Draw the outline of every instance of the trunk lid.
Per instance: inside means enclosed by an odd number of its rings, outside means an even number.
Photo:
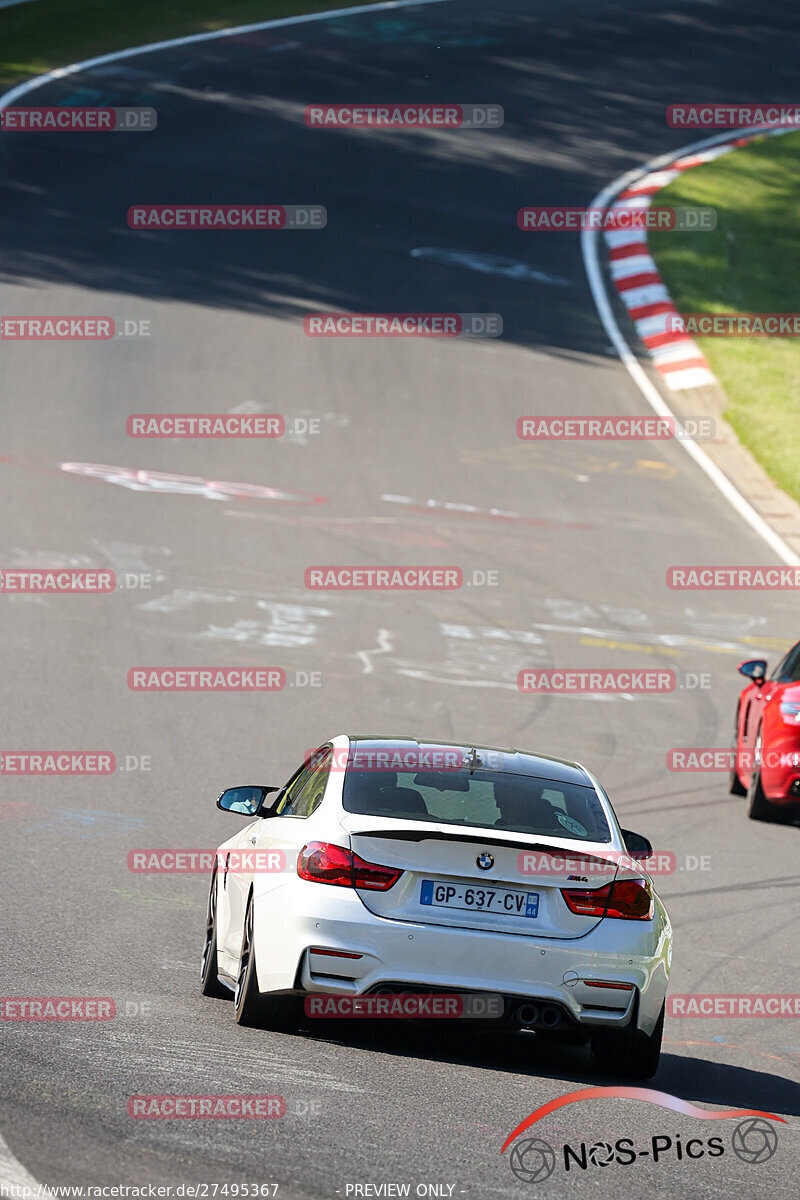
[[[402,878],[387,892],[359,890],[361,900],[372,913],[390,919],[411,920],[426,924],[561,939],[582,937],[602,919],[570,912],[560,888],[604,887],[616,877],[619,863],[613,861],[614,849],[609,845],[541,836],[529,836],[479,828],[347,813],[342,823],[351,838],[351,850],[365,860],[404,870]]]

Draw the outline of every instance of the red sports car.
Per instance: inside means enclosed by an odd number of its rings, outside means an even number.
[[[749,660],[739,664],[738,671],[750,681],[740,695],[735,722],[735,758],[730,777],[730,791],[737,795],[748,795],[748,816],[755,820],[790,821],[800,812],[800,641],[783,658],[767,678],[767,661]]]

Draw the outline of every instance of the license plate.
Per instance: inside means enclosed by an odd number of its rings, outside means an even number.
[[[420,904],[442,907],[492,912],[534,919],[538,916],[539,893],[526,893],[504,889],[442,883],[429,880],[421,880]]]

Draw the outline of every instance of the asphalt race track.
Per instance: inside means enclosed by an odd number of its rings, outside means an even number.
[[[540,1185],[520,1182],[499,1150],[510,1131],[539,1105],[577,1089],[620,1082],[592,1074],[586,1054],[473,1032],[307,1028],[293,1036],[236,1027],[229,1002],[202,999],[197,981],[208,877],[131,874],[126,857],[133,847],[214,847],[237,828],[213,803],[224,785],[283,782],[309,748],[339,732],[401,733],[534,750],[583,761],[605,783],[623,823],[676,855],[680,869],[658,881],[676,930],[672,993],[777,993],[797,991],[797,829],[750,822],[723,774],[668,772],[668,749],[729,745],[742,657],[775,657],[800,635],[792,592],[677,593],[664,583],[671,564],[777,564],[777,560],[675,442],[522,443],[516,420],[526,414],[649,414],[607,342],[586,283],[577,235],[520,233],[515,214],[523,204],[585,204],[620,171],[692,139],[665,126],[664,107],[679,100],[796,99],[800,15],[779,3],[615,3],[458,0],[282,27],[141,55],[52,82],[20,103],[152,105],[159,128],[143,135],[20,134],[3,138],[0,171],[0,311],[5,314],[99,314],[151,323],[152,335],[97,342],[2,344],[1,565],[103,567],[140,584],[110,595],[2,597],[3,748],[112,750],[119,768],[111,778],[4,778],[0,802],[4,928],[2,995],[113,996],[118,1016],[111,1022],[3,1022],[0,1130],[18,1170],[47,1185],[277,1183],[283,1200],[374,1195],[355,1186],[408,1183],[414,1196],[602,1196],[789,1196],[800,1165],[800,1034],[794,1019],[668,1019],[660,1070],[648,1086],[709,1110],[761,1109],[784,1117],[770,1161],[746,1162],[730,1149],[735,1120],[704,1121],[638,1100],[604,1097],[559,1110],[533,1130],[552,1145],[673,1138],[659,1159],[561,1170]],[[506,121],[500,130],[335,131],[305,127],[306,104],[382,100],[502,104]],[[125,222],[131,204],[206,203],[324,204],[328,223],[321,232],[133,231]],[[501,313],[502,339],[310,339],[301,318],[315,310]],[[448,565],[497,574],[497,583],[449,592],[323,593],[303,585],[310,564]],[[125,431],[131,413],[241,411],[318,421],[319,432],[257,440],[132,440]],[[671,668],[680,685],[667,695],[542,698],[517,691],[517,671],[536,666]],[[291,685],[273,694],[137,694],[125,682],[134,665],[284,667]],[[125,1108],[131,1094],[281,1093],[288,1113],[277,1121],[132,1121]],[[276,488],[279,499],[244,496],[133,476],[135,470]],[[674,1142],[710,1134],[728,1146],[720,1157],[678,1158]],[[61,468],[63,463],[103,464],[105,477]],[[412,255],[420,247],[468,256]]]

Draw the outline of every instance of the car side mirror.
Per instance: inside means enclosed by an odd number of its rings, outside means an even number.
[[[622,835],[626,850],[634,859],[647,859],[653,852],[651,841],[642,835],[629,830],[622,829]]]
[[[266,817],[272,815],[269,806],[264,812],[262,809],[265,798],[270,794],[281,790],[276,787],[268,787],[257,785],[249,785],[225,789],[219,796],[217,800],[217,807],[223,810],[247,816],[257,816]]]
[[[757,683],[763,683],[766,677],[767,663],[765,660],[748,660],[739,664],[738,669],[739,673]]]

